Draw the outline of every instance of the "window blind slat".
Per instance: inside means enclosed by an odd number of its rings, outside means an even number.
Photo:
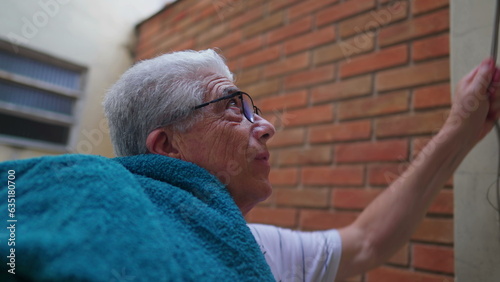
[[[0,80],[0,100],[6,102],[45,110],[68,115],[72,115],[74,100],[70,97],[63,96],[37,89],[27,87],[6,82]]]
[[[66,69],[46,63],[33,60],[33,59],[23,57],[0,50],[0,69],[13,73],[36,79],[71,89],[80,90],[80,73],[78,72]]]

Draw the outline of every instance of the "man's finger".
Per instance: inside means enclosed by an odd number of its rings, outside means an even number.
[[[473,86],[476,91],[479,91],[479,93],[484,94],[487,92],[487,88],[489,87],[492,80],[493,72],[495,69],[493,63],[491,59],[487,59],[482,62],[479,67],[473,80]]]
[[[488,87],[488,93],[489,91],[490,95],[496,95],[497,90],[500,88],[500,70],[499,68],[495,68],[492,80],[491,81],[489,89]]]
[[[472,83],[473,80],[476,75],[478,70],[481,65],[479,65],[477,66],[466,75],[465,75],[463,79],[464,79],[464,83],[465,82],[468,84]]]

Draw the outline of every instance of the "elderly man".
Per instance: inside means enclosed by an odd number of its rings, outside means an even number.
[[[68,156],[2,163],[1,170],[15,172],[17,178],[19,210],[28,216],[19,215],[20,224],[17,269],[23,278],[47,280],[61,279],[98,280],[121,277],[175,281],[224,280],[233,281],[331,281],[362,273],[384,262],[407,241],[441,187],[475,144],[490,131],[500,114],[500,93],[496,89],[500,76],[491,60],[486,60],[463,79],[457,88],[454,104],[447,122],[416,161],[350,225],[341,229],[313,232],[298,232],[265,225],[246,225],[242,216],[271,194],[269,156],[266,143],[275,133],[273,126],[260,115],[250,96],[235,86],[232,75],[221,57],[214,50],[176,52],[138,63],[126,72],[107,94],[104,104],[115,152],[120,157],[113,159],[85,156]],[[4,243],[0,248],[3,253],[9,252]]]

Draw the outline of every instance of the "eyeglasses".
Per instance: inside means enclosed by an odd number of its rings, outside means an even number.
[[[242,112],[246,119],[252,123],[254,123],[255,119],[254,118],[254,114],[260,115],[261,112],[260,109],[255,106],[251,97],[247,93],[239,91],[236,92],[205,103],[199,105],[194,107],[194,109],[198,109],[217,102],[237,97],[241,100],[240,108]]]

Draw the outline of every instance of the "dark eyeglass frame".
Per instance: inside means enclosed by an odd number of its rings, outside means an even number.
[[[250,95],[246,93],[241,91],[238,91],[233,93],[213,100],[196,106],[194,108],[195,110],[209,105],[220,101],[230,99],[239,96],[239,97],[241,101],[241,107],[240,109],[243,114],[247,120],[253,123],[255,122],[254,115],[254,114],[261,115],[261,112],[259,108],[254,105],[253,100]],[[245,95],[249,98],[251,103],[252,103],[251,108],[247,108],[247,106],[244,99],[243,100],[243,95]]]

